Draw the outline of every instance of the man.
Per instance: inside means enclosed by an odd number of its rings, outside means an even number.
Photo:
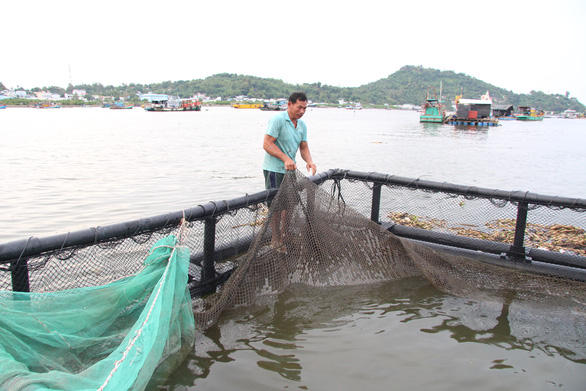
[[[295,159],[298,149],[302,158],[306,163],[306,167],[314,176],[317,169],[312,159],[307,140],[307,128],[305,122],[301,120],[307,108],[307,98],[305,94],[301,92],[295,92],[289,97],[287,111],[277,114],[270,119],[264,138],[263,147],[266,152],[263,165],[263,169],[265,180],[265,185],[267,189],[278,188],[282,181],[287,170],[294,171],[297,167]]]
[[[263,165],[263,171],[265,179],[265,185],[267,189],[279,188],[287,171],[293,172],[297,167],[295,159],[298,149],[302,158],[306,163],[306,169],[315,175],[317,168],[312,159],[307,140],[307,128],[305,122],[301,120],[307,108],[307,98],[305,94],[300,92],[295,92],[289,97],[287,111],[277,114],[270,119],[264,138],[263,148],[266,152]],[[287,214],[284,210],[278,213],[278,217],[273,218],[271,222],[272,246],[280,252],[287,252],[286,248],[283,242],[286,237],[288,223]]]

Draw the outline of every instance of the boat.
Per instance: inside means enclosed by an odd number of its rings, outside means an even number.
[[[288,106],[287,104],[287,100],[285,99],[278,99],[277,101],[273,100],[265,101],[263,105],[260,109],[262,111],[286,111]]]
[[[462,99],[462,94],[455,97],[456,113],[445,118],[444,123],[456,125],[487,126],[498,126],[498,118],[491,115],[492,100],[489,95],[488,90],[486,94],[481,96],[481,99]]]
[[[443,123],[445,119],[446,115],[445,109],[442,103],[437,97],[436,92],[434,87],[428,87],[427,90],[425,103],[422,106],[422,113],[420,116],[420,122],[425,123]]]
[[[134,107],[131,105],[129,106],[124,104],[123,102],[116,102],[108,108],[113,109],[131,109]]]
[[[362,106],[360,102],[359,102],[355,104],[351,104],[347,106],[346,107],[347,110],[362,110],[363,107]]]
[[[34,107],[37,108],[60,108],[61,106],[60,104],[50,103],[45,102],[43,103],[35,104]]]
[[[154,94],[141,95],[141,99],[146,99],[150,102],[144,105],[144,109],[147,111],[165,112],[176,111],[201,111],[201,102],[198,100],[193,98],[183,99],[176,97],[166,95]]]
[[[544,116],[544,112],[541,110],[529,107],[524,106],[520,106],[519,109],[520,113],[516,117],[517,120],[526,121],[539,121],[543,120]]]
[[[239,109],[258,109],[262,107],[263,107],[263,105],[256,103],[236,103],[238,104],[234,104],[233,107]]]
[[[5,109],[8,107],[5,105],[0,105],[0,109]]]

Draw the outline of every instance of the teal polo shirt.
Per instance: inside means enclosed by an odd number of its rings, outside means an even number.
[[[301,120],[297,120],[297,129],[289,117],[288,110],[275,115],[270,119],[265,133],[276,138],[275,145],[294,161],[301,142],[307,140],[307,128],[305,122]],[[265,155],[263,165],[263,169],[269,171],[282,173],[286,173],[283,161],[270,155],[265,150]]]

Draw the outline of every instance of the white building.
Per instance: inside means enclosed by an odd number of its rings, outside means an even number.
[[[74,89],[72,92],[72,94],[78,96],[80,98],[84,97],[86,94],[86,90],[82,90]]]

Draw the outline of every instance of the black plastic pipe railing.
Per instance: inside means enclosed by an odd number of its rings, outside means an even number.
[[[380,198],[380,186],[386,185],[433,191],[480,198],[505,200],[517,204],[517,215],[514,242],[510,244],[481,240],[448,234],[443,234],[427,230],[403,226],[396,224],[387,225],[386,229],[398,236],[421,241],[449,246],[457,248],[475,250],[498,255],[516,262],[529,262],[533,260],[546,263],[586,269],[586,257],[571,255],[536,249],[525,249],[524,242],[529,205],[533,204],[551,207],[570,208],[586,213],[586,199],[550,196],[527,192],[517,191],[507,191],[458,185],[444,182],[440,182],[386,175],[377,173],[338,170],[334,178],[364,181],[373,183],[373,193],[371,211],[371,219],[379,224]]]
[[[0,244],[0,264],[10,264],[14,291],[29,291],[27,258],[47,252],[131,237],[144,233],[177,226],[184,217],[187,221],[204,220],[204,251],[200,254],[193,254],[191,261],[201,266],[203,271],[201,284],[205,285],[217,279],[214,263],[222,259],[223,254],[234,254],[234,250],[241,252],[248,250],[251,240],[243,240],[216,248],[215,243],[215,227],[217,218],[225,213],[272,200],[278,190],[268,190],[226,201],[211,202],[180,211],[148,218],[41,238],[36,237]],[[463,249],[469,249],[498,255],[516,261],[528,262],[532,260],[559,265],[586,269],[586,258],[534,249],[527,249],[523,246],[528,206],[532,204],[554,207],[563,207],[586,211],[586,200],[565,197],[547,196],[522,191],[506,191],[460,185],[374,173],[335,169],[308,178],[317,184],[333,179],[339,181],[346,179],[373,183],[373,191],[371,205],[371,219],[379,224],[382,185],[398,186],[474,197],[505,200],[518,204],[517,225],[513,245],[468,238],[402,226],[390,223],[386,228],[398,236]]]
[[[180,211],[132,221],[76,231],[68,233],[39,238],[35,237],[0,244],[0,264],[6,263],[46,252],[78,246],[89,245],[106,241],[131,237],[143,233],[178,225],[185,216],[186,221],[191,221],[217,217],[225,213],[271,200],[276,196],[277,190],[267,190],[233,199],[216,202],[210,202]],[[335,170],[330,170],[308,178],[318,185],[334,176]]]
[[[449,183],[409,178],[378,173],[372,173],[347,170],[336,170],[335,178],[340,179],[344,178],[370,182],[383,185],[394,185],[414,189],[430,190],[459,195],[491,199],[496,199],[507,200],[513,202],[524,202],[531,204],[563,207],[586,210],[586,199],[542,195],[523,191],[508,191],[459,185]]]
[[[74,247],[87,246],[113,240],[117,240],[131,237],[141,234],[179,225],[184,217],[187,221],[204,220],[204,251],[201,263],[204,278],[209,279],[215,278],[214,262],[217,258],[215,248],[215,224],[217,217],[225,213],[272,200],[277,193],[276,188],[233,199],[216,202],[210,202],[180,211],[132,221],[76,231],[62,234],[39,238],[35,237],[0,244],[0,265],[8,264],[12,275],[12,287],[14,292],[29,292],[29,275],[27,263],[27,258],[52,251],[63,250]],[[308,178],[318,185],[334,176],[336,170],[329,170]]]

